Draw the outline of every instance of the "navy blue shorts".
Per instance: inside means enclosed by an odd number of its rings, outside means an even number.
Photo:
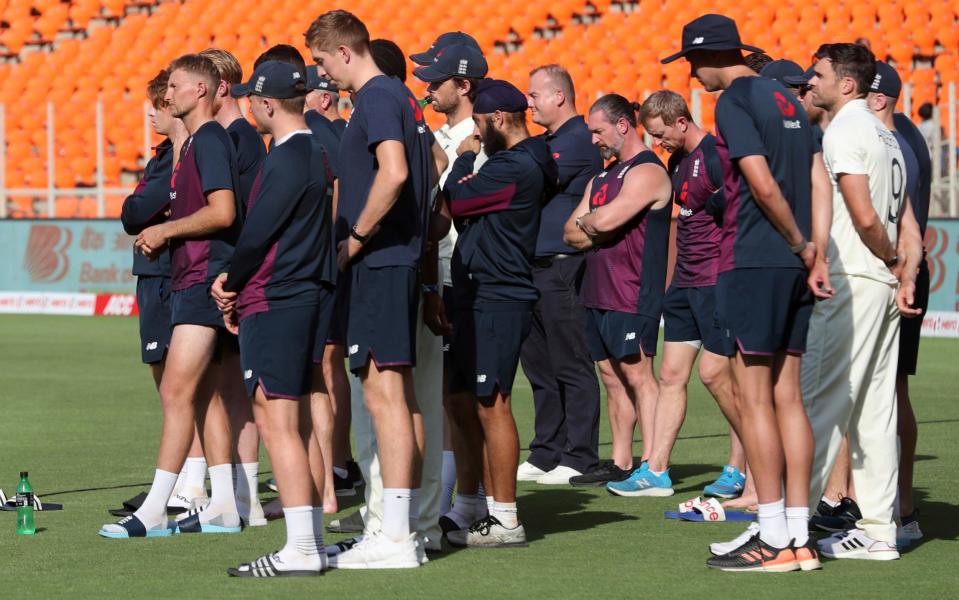
[[[182,290],[173,290],[172,295],[172,325],[188,324],[224,328],[223,316],[211,295],[211,288],[212,282],[201,284],[197,284]]]
[[[447,321],[452,321],[453,303],[453,287],[444,285],[442,288],[442,296],[444,305],[444,309],[446,313]],[[451,335],[443,335],[443,351],[444,369],[450,369],[449,353],[450,354]]]
[[[337,295],[335,288],[327,285],[322,285],[319,291],[317,308],[318,312],[312,359],[314,363],[319,364],[322,362],[326,345],[336,343],[330,340],[330,332],[333,326],[333,321],[335,314]]]
[[[522,344],[530,332],[534,302],[489,302],[476,304],[472,310],[463,309],[455,310],[452,316],[453,333],[450,346],[450,370],[449,389],[451,393],[470,392],[480,399],[492,399],[497,391],[505,396],[510,394],[518,367]]]
[[[641,354],[648,356],[655,356],[659,330],[659,320],[643,315],[587,307],[587,344],[593,361],[600,361],[612,358],[617,360]]]
[[[923,318],[926,313],[929,303],[930,275],[927,264],[924,259],[921,264],[917,278],[914,302],[915,307],[922,308],[923,312],[920,316],[912,318],[901,318],[899,350],[898,374],[915,375],[917,371],[919,348]]]
[[[328,308],[329,313],[328,326],[325,343],[346,346],[350,295],[351,271],[347,271],[338,273],[336,285],[333,291],[333,301]]]
[[[163,361],[168,350],[172,333],[171,300],[171,280],[167,277],[139,276],[137,280],[136,295],[139,314],[139,325],[141,344],[141,359],[144,364],[154,364]]]
[[[357,372],[366,366],[371,358],[378,367],[415,366],[415,353],[418,300],[418,275],[415,268],[402,266],[371,268],[362,263],[352,264],[349,299],[347,341],[350,371]]]
[[[258,385],[267,398],[299,399],[309,393],[311,385],[313,347],[315,336],[318,307],[314,305],[277,308],[247,316],[240,322],[239,333],[240,361],[247,393],[252,397]]]
[[[805,353],[808,327],[814,300],[812,294],[807,285],[807,272],[800,268],[742,268],[720,273],[716,288],[717,319],[724,344],[724,355],[733,356],[738,351],[747,355],[763,355],[770,356],[782,351],[798,355]]]
[[[716,321],[715,286],[679,288],[672,285],[667,291],[663,302],[664,318],[664,340],[668,342],[678,342],[701,341],[704,348],[708,351],[720,355],[724,354],[725,345]]]

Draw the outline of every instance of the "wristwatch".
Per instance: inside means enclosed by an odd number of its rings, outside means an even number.
[[[357,230],[354,224],[350,231],[350,236],[358,241],[362,244],[366,244],[370,237],[370,234],[365,235],[361,235]]]
[[[790,251],[794,254],[798,254],[802,252],[805,248],[807,244],[807,240],[803,237],[798,245],[790,246]]]
[[[898,264],[900,259],[899,260],[898,254],[891,259],[883,261],[886,267],[890,269],[894,267]]]

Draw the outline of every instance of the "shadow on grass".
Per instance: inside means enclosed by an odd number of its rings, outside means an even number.
[[[912,543],[908,547],[900,549],[900,553],[907,554],[928,540],[936,539],[947,541],[954,541],[959,539],[959,521],[954,518],[958,505],[942,502],[930,501],[928,491],[923,488],[913,488],[914,504],[919,513],[920,526],[924,535],[923,539]]]
[[[589,503],[596,499],[595,493],[573,488],[551,488],[549,489],[537,489],[524,493],[519,500],[522,512],[521,517],[530,542],[541,539],[551,534],[585,530],[611,523],[639,520],[636,516],[618,512],[587,510]]]

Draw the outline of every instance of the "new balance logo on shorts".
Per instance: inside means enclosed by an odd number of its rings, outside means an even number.
[[[485,374],[479,374],[476,379],[477,383],[485,383],[487,379],[487,375]]]
[[[351,345],[349,348],[349,354],[352,355],[357,353],[359,349],[358,345]]]
[[[247,380],[252,378],[253,376],[253,371],[251,370],[246,370],[244,373],[244,379]]]
[[[154,341],[146,344],[145,349],[148,351],[156,350],[158,347],[158,342]]]
[[[625,337],[625,341],[630,341],[636,339],[636,333],[634,332],[628,332]]]

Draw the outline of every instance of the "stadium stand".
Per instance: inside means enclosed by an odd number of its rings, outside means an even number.
[[[103,104],[105,143],[105,186],[127,185],[144,163],[143,88],[149,79],[178,54],[215,45],[233,51],[247,70],[261,51],[277,42],[302,45],[302,33],[317,14],[341,4],[330,0],[309,3],[307,10],[301,0],[279,0],[269,3],[247,0],[138,1],[134,0],[0,0],[0,85],[0,101],[5,107],[7,152],[6,187],[46,188],[49,184],[46,165],[46,102],[55,103],[56,165],[53,184],[60,189],[94,185],[96,170],[95,108],[98,98]],[[580,90],[581,109],[602,92],[616,91],[640,100],[664,85],[689,97],[696,84],[683,61],[663,66],[658,59],[674,51],[683,24],[699,14],[716,10],[708,0],[562,0],[514,5],[486,0],[456,1],[439,8],[425,0],[357,0],[346,6],[365,21],[375,37],[390,37],[408,52],[427,47],[439,32],[458,29],[473,33],[488,54],[492,75],[523,83],[531,67],[550,61],[568,66]],[[938,104],[945,124],[949,118],[945,83],[959,81],[959,3],[948,0],[787,0],[777,5],[731,5],[724,11],[739,22],[744,40],[764,48],[772,57],[787,57],[804,65],[821,42],[867,38],[878,58],[890,58],[905,82],[911,84],[913,114],[924,101]],[[95,216],[95,205],[90,199],[59,199],[56,217]],[[11,197],[13,216],[48,216],[35,199]],[[713,95],[702,95],[702,121],[712,128]],[[117,216],[120,203],[108,198],[107,216]],[[429,13],[427,20],[412,17]]]

